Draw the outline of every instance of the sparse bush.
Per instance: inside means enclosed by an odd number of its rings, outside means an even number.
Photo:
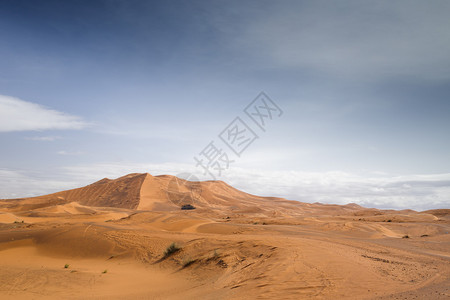
[[[106,274],[107,273],[107,269],[106,269],[101,273]]]
[[[220,259],[217,263],[217,265],[218,265],[223,268],[227,268],[228,266],[226,262],[224,260]]]
[[[164,253],[164,258],[166,258],[179,251],[181,248],[176,245],[177,244],[173,242],[172,244],[167,247]]]
[[[183,267],[181,268],[185,268],[189,266],[197,261],[196,259],[192,259],[189,257],[188,257],[184,259],[183,262]]]
[[[405,238],[403,239],[408,238],[409,238],[409,235],[405,235],[401,238]]]
[[[69,264],[65,264],[64,267],[65,269],[69,268]]]
[[[218,260],[220,256],[216,249],[211,253],[213,254],[209,255],[208,256],[206,259],[206,261],[217,260]]]

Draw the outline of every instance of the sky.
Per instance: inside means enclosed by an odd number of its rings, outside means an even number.
[[[277,196],[299,201],[342,204],[355,203],[368,207],[423,210],[450,206],[450,1],[217,1],[124,1],[120,0],[60,1],[2,0],[0,4],[0,198],[14,198],[40,195],[86,185],[105,177],[116,178],[133,172],[147,172],[153,175],[191,173],[199,180],[223,180],[237,188],[256,195]]]

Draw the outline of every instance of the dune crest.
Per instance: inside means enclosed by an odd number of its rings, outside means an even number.
[[[214,211],[229,211],[237,213],[261,213],[265,215],[286,215],[293,216],[308,213],[327,211],[332,214],[346,213],[352,211],[356,212],[365,209],[357,204],[339,205],[328,205],[317,203],[311,204],[274,197],[265,197],[253,195],[239,190],[222,181],[207,181],[199,182],[189,181],[170,175],[153,176],[148,173],[132,173],[116,179],[105,178],[84,187],[31,198],[0,200],[0,208],[5,208],[11,211],[25,211],[66,204],[75,202],[83,206],[121,208],[128,209],[162,211],[177,211],[184,205],[188,204],[198,209],[206,209]]]
[[[153,176],[148,173],[134,173],[115,179],[105,178],[84,187],[74,189],[36,197],[28,198],[1,200],[0,207],[4,207],[14,211],[28,210],[76,202],[83,206],[104,207],[109,207],[144,210],[158,210],[162,211],[177,210],[184,204],[191,204],[197,208],[245,210],[252,209],[263,209],[267,206],[272,206],[273,202],[299,204],[299,202],[293,202],[280,198],[255,196],[236,189],[221,181],[192,182],[169,175]]]

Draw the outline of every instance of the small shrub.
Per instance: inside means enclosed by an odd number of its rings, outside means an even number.
[[[64,267],[65,269],[69,268],[69,264],[65,264]]]
[[[405,235],[401,238],[405,238],[403,239],[408,238],[409,238],[409,235]]]
[[[386,221],[388,222],[392,222],[392,220],[390,219],[388,220]]]
[[[228,266],[226,262],[221,259],[217,262],[217,266],[218,265],[223,268],[227,268]]]
[[[218,260],[220,256],[216,249],[212,252],[212,254],[207,257],[206,260],[206,261],[217,260]]]
[[[167,247],[164,253],[164,258],[166,258],[179,251],[182,248],[178,247],[174,242],[172,244]]]
[[[185,268],[189,266],[197,261],[196,259],[192,259],[188,257],[189,258],[185,258],[183,261],[183,267],[181,268]]]
[[[106,269],[101,273],[106,274],[107,273],[107,269]]]

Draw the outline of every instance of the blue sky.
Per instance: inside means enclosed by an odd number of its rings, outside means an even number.
[[[193,160],[212,140],[234,161],[218,178],[246,191],[261,195],[274,195],[307,202],[342,203],[352,202],[371,207],[428,209],[450,206],[450,43],[450,3],[446,1],[85,1],[7,1],[0,2],[0,198],[11,198],[43,194],[84,185],[105,177],[113,178],[133,172],[148,172],[152,174],[174,174],[191,171],[200,179],[209,179]],[[259,135],[240,157],[235,156],[217,136],[238,116]],[[282,109],[283,114],[269,121],[265,133],[242,111],[262,90]]]

